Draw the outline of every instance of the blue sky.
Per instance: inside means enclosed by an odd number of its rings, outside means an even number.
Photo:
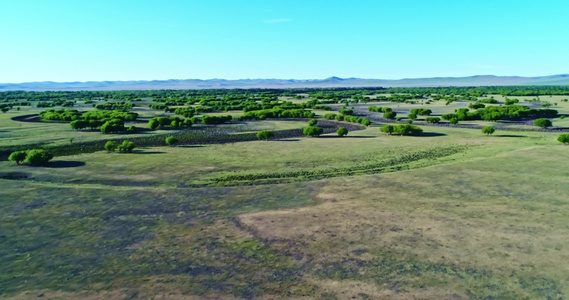
[[[95,0],[56,1],[52,0],[0,0],[0,82],[136,80],[199,79],[222,78],[228,79],[255,78],[312,79],[332,76],[391,79],[420,77],[465,76],[481,74],[535,76],[569,73],[569,44],[567,40],[569,0],[518,1],[501,0],[457,1],[401,0],[349,1],[283,1],[167,0],[163,1]]]

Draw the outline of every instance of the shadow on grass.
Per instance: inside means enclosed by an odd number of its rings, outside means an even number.
[[[363,136],[351,135],[347,135],[342,137],[338,136],[331,135],[329,136],[321,136],[318,138],[375,138],[375,136]]]
[[[205,147],[202,145],[180,145],[175,147],[184,148],[196,148]]]
[[[506,135],[494,135],[492,136],[499,137],[504,137],[519,138],[527,137],[528,136],[520,135],[510,135],[504,134]]]
[[[301,140],[299,139],[275,139],[275,141],[291,142],[296,142]]]
[[[446,134],[433,132],[424,132],[416,135],[412,135],[412,136],[419,137],[431,137],[446,136]]]
[[[49,162],[43,167],[50,168],[69,168],[78,167],[86,165],[86,163],[81,161],[51,161],[53,162]]]
[[[133,154],[163,154],[167,152],[155,151],[134,151],[132,152],[128,152],[126,153]]]

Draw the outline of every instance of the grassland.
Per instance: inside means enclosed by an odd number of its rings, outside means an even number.
[[[432,299],[563,299],[569,295],[568,249],[569,229],[568,171],[563,162],[569,159],[569,149],[556,141],[557,133],[533,131],[497,131],[494,136],[483,136],[479,130],[447,127],[424,127],[424,136],[388,136],[380,133],[378,123],[340,139],[331,133],[318,138],[291,138],[269,141],[251,141],[227,144],[207,144],[176,147],[146,147],[135,153],[107,153],[103,151],[55,158],[52,168],[27,167],[0,160],[0,296],[10,299],[72,299],[141,298],[182,299],[215,298]],[[262,129],[289,129],[304,126],[295,122],[265,121],[230,125],[238,132],[252,132]],[[3,143],[20,126],[9,119],[11,112],[1,116]],[[71,132],[65,124],[52,124],[62,142],[72,134],[101,135]],[[43,139],[22,133],[29,143]],[[412,109],[419,105],[400,105]],[[21,176],[16,181],[9,174]]]

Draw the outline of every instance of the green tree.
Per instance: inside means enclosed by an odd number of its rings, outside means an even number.
[[[411,113],[407,116],[409,120],[410,119],[413,120],[417,119],[417,114],[413,113]]]
[[[54,157],[53,156],[52,154],[44,150],[40,149],[35,149],[27,151],[27,155],[25,161],[31,165],[36,166],[40,166],[44,165],[50,160]]]
[[[264,130],[262,131],[257,132],[256,137],[261,140],[261,139],[266,140],[274,136],[274,133],[271,131]]]
[[[558,141],[564,144],[569,144],[569,134],[563,134],[558,137]]]
[[[380,132],[385,133],[389,135],[393,134],[394,130],[394,126],[392,125],[387,124],[385,125],[380,128]]]
[[[312,119],[308,121],[308,125],[311,126],[315,126],[318,122],[316,119]]]
[[[453,119],[452,117],[449,121],[449,123],[455,125],[453,124],[458,124],[458,120],[455,116]]]
[[[313,137],[321,135],[323,133],[323,129],[321,127],[315,126],[308,126],[310,127],[306,127],[303,129],[303,133],[304,135]]]
[[[16,162],[17,166],[18,165],[24,161],[26,159],[27,155],[26,151],[14,151],[16,152],[12,152],[8,159],[9,161]]]
[[[490,126],[487,126],[482,128],[482,133],[486,135],[492,135],[495,131],[494,127]]]
[[[397,113],[392,111],[386,111],[385,113],[384,111],[383,118],[388,119],[394,119],[396,117]]]
[[[104,144],[104,149],[109,153],[115,150],[118,146],[116,142],[114,141],[107,141],[105,145]]]
[[[342,137],[343,136],[347,135],[348,133],[348,132],[347,128],[343,127],[339,127],[336,132],[338,136]]]
[[[126,131],[129,133],[136,133],[137,131],[137,126],[136,128],[133,124],[132,126],[129,126]]]
[[[165,141],[168,146],[173,146],[179,142],[179,139],[173,136],[170,136],[166,138]]]
[[[552,126],[552,122],[548,119],[542,118],[538,118],[540,119],[535,119],[533,124],[536,126],[544,128],[550,127]]]

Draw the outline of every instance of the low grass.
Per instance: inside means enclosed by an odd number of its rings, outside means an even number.
[[[329,133],[319,138],[293,138],[271,141],[253,141],[236,143],[149,147],[127,154],[99,152],[59,157],[47,168],[20,166],[0,160],[0,297],[27,300],[39,296],[62,299],[147,298],[191,299],[196,298],[345,298],[528,299],[562,299],[569,295],[569,277],[564,263],[569,257],[565,241],[569,240],[567,168],[561,163],[569,158],[567,148],[556,141],[557,133],[500,131],[487,138],[478,130],[442,127],[424,127],[425,135],[413,137],[380,135],[377,125],[341,138]],[[286,129],[304,126],[304,122],[263,121],[237,125],[236,132]]]

